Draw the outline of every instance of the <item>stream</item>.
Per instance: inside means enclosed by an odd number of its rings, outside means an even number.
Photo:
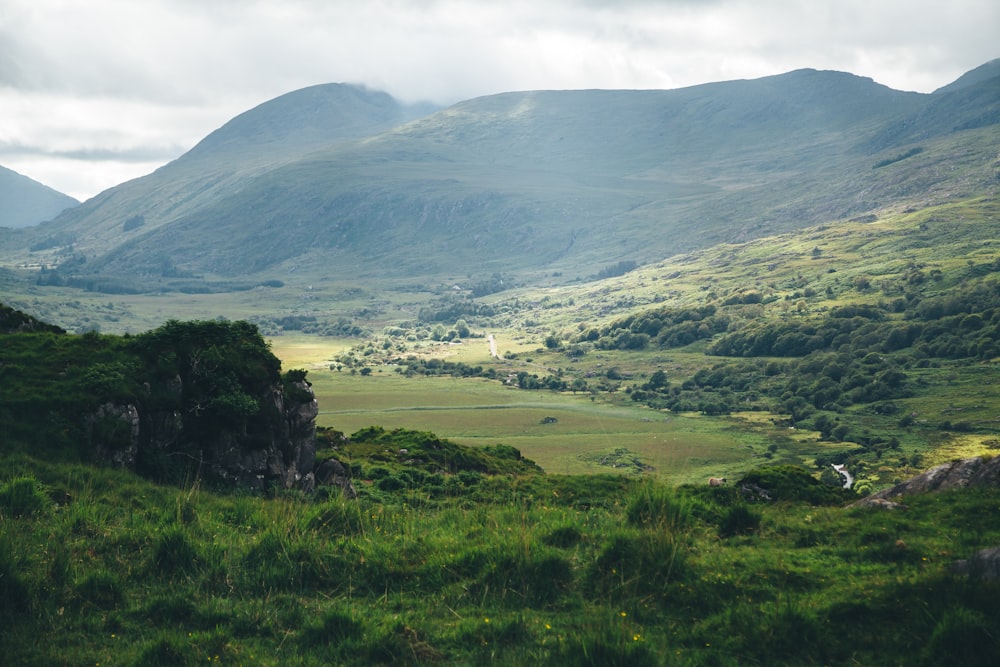
[[[849,472],[846,465],[830,464],[836,472],[843,477],[844,481],[843,488],[848,489],[852,487],[854,480],[853,476]]]

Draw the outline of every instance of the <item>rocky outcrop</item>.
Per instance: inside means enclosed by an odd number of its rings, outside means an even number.
[[[346,497],[353,499],[357,497],[357,492],[351,481],[345,468],[340,462],[334,459],[327,459],[315,469],[315,478],[317,485],[323,485],[336,486],[340,487]]]
[[[851,506],[866,507],[885,507],[886,503],[905,496],[970,487],[983,486],[1000,487],[1000,457],[975,457],[967,459],[954,461],[937,466],[899,484],[872,494],[856,502]]]
[[[163,470],[186,470],[243,488],[258,491],[273,487],[311,491],[316,487],[315,467],[317,402],[309,384],[303,380],[292,384],[293,391],[286,393],[280,385],[271,387],[266,397],[254,397],[267,406],[266,413],[278,416],[267,420],[256,420],[228,429],[205,429],[197,422],[198,416],[173,409],[164,409],[164,404],[180,404],[184,391],[183,383],[178,378],[159,388],[160,400],[128,404],[104,403],[87,419],[88,431],[98,463],[150,474],[155,477],[169,477]],[[345,486],[339,479],[324,482]],[[163,400],[163,394],[176,400]]]
[[[978,551],[968,559],[955,561],[950,566],[950,571],[955,574],[966,575],[972,578],[991,580],[1000,579],[1000,547],[992,547]]]

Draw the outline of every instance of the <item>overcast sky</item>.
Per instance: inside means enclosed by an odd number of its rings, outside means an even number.
[[[760,77],[805,67],[849,71],[897,89],[930,92],[1000,54],[1000,2],[993,0],[495,0],[0,0],[0,164],[80,199],[149,172],[176,157],[238,113],[286,92],[317,83],[353,82],[384,90],[404,101],[430,101],[446,104],[480,95],[513,90],[595,88],[674,88],[713,81]]]

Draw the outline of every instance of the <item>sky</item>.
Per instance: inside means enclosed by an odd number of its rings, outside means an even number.
[[[481,95],[518,90],[599,88],[668,89],[715,81],[756,78],[808,67],[851,72],[897,89],[929,93],[1000,54],[1000,2],[993,0],[557,0],[0,0],[0,164],[82,200],[127,180],[145,175],[180,155],[236,115],[278,95],[310,85],[333,82],[359,83],[387,92],[405,102],[429,101],[444,105]]]

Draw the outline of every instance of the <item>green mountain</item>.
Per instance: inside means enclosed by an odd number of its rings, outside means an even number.
[[[348,86],[318,86],[277,98],[233,119],[183,157],[148,176],[114,188],[33,232],[24,242],[37,260],[58,267],[44,281],[106,291],[154,291],[194,282],[227,286],[279,279],[291,270],[328,279],[419,281],[492,274],[588,276],[617,261],[642,263],[722,242],[738,242],[829,221],[873,215],[888,208],[930,204],[982,192],[994,182],[1000,78],[977,75],[960,86],[928,95],[895,91],[864,78],[837,72],[801,70],[777,76],[664,91],[546,91],[502,94],[470,100],[406,123],[422,110],[404,106],[384,94]]]
[[[55,217],[60,213],[79,204],[77,200],[7,168],[0,167],[0,227],[19,228],[35,225]]]

